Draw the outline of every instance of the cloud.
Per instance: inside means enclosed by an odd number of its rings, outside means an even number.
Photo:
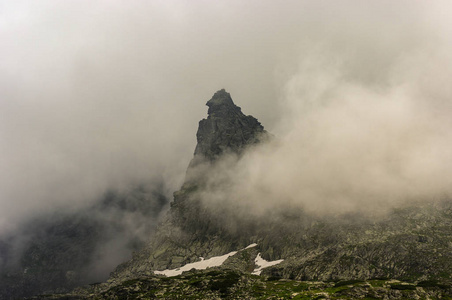
[[[167,182],[169,195],[179,187],[194,149],[197,123],[203,116],[203,105],[216,90],[225,87],[241,96],[243,106],[252,105],[264,112],[269,107],[276,107],[272,85],[272,66],[278,51],[263,37],[269,37],[247,16],[240,12],[240,6],[199,2],[191,4],[181,2],[137,2],[133,4],[116,1],[64,1],[43,1],[38,4],[30,1],[3,2],[1,38],[5,45],[0,51],[3,59],[0,63],[1,158],[0,185],[0,231],[5,231],[36,214],[54,210],[88,205],[110,188],[119,189],[143,182],[163,180]],[[237,23],[232,21],[236,12],[239,18]],[[257,40],[247,38],[255,33]]]
[[[401,23],[393,20],[391,26],[383,23],[384,19],[359,22],[360,28],[338,27],[342,30],[326,41],[308,45],[301,50],[299,58],[293,61],[292,72],[285,74],[280,99],[284,118],[274,127],[278,139],[251,150],[242,158],[226,157],[209,172],[207,186],[199,195],[207,206],[213,209],[229,209],[235,214],[262,216],[283,208],[299,209],[320,215],[356,212],[380,213],[404,203],[440,200],[452,195],[452,176],[448,162],[452,161],[452,135],[448,129],[451,125],[452,91],[447,83],[452,71],[451,42],[439,22],[434,25],[411,19],[411,29],[404,23],[400,32],[390,30]],[[435,10],[418,12],[421,20],[427,20]],[[365,29],[376,28],[380,25],[382,32],[370,32]],[[343,43],[338,43],[339,35]]]
[[[359,189],[380,172],[386,176],[388,162],[370,174],[364,169],[365,180],[355,174],[362,169],[357,162],[347,167],[334,159],[346,161],[363,154],[362,162],[377,165],[384,160],[384,146],[409,150],[400,157],[388,156],[390,160],[401,160],[401,176],[415,174],[405,168],[416,168],[416,164],[430,165],[429,160],[418,160],[429,151],[413,144],[434,145],[432,155],[448,155],[439,141],[447,134],[437,130],[444,124],[448,96],[447,81],[450,41],[445,38],[450,22],[444,12],[447,3],[439,1],[428,5],[418,1],[380,1],[376,3],[357,1],[287,1],[283,4],[270,1],[190,1],[138,1],[131,3],[116,1],[50,1],[0,1],[2,15],[0,37],[4,44],[1,48],[0,75],[0,231],[7,231],[33,215],[59,209],[70,209],[89,205],[109,188],[122,189],[144,182],[166,181],[169,195],[179,187],[194,149],[197,123],[204,115],[203,105],[217,89],[226,88],[243,111],[254,115],[272,132],[279,136],[282,146],[274,150],[281,155],[299,154],[293,164],[311,171],[313,176],[302,175],[303,184],[326,177],[328,182],[338,181],[324,189],[326,194],[336,193],[343,179],[337,177],[355,175],[357,180],[350,188]],[[295,169],[278,166],[276,156],[267,165],[290,179],[281,186],[294,184],[300,175]],[[432,101],[438,102],[438,117],[432,122]],[[367,151],[372,144],[380,149],[373,158]],[[423,93],[436,100],[413,102],[412,98],[423,99]],[[319,149],[316,158],[308,160],[308,156]],[[425,124],[416,122],[418,113]],[[271,183],[271,178],[261,178],[264,182]],[[431,182],[431,190],[439,185]]]

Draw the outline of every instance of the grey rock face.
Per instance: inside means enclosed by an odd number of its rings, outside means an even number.
[[[256,118],[244,115],[239,107],[234,104],[229,93],[223,89],[216,92],[210,100],[205,104],[209,107],[207,119],[204,119],[199,122],[199,128],[197,134],[197,144],[191,166],[196,165],[199,161],[204,160],[212,161],[226,152],[230,152],[239,153],[249,145],[258,143],[268,135]]]

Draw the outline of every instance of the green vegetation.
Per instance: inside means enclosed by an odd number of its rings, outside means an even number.
[[[391,284],[390,287],[391,289],[398,290],[416,290],[416,287],[414,285],[408,284]]]
[[[343,286],[352,285],[357,283],[361,283],[364,281],[360,280],[347,280],[345,281],[340,281],[335,284],[334,287],[339,287]]]
[[[451,286],[449,285],[448,285],[440,283],[436,280],[425,280],[427,281],[422,281],[417,284],[418,287],[429,288],[434,288],[447,289],[449,288],[450,290]]]
[[[213,291],[218,291],[222,294],[227,294],[228,290],[238,283],[239,279],[240,279],[240,275],[234,272],[227,272],[223,275],[219,276],[215,280],[211,280],[209,284],[210,289]]]
[[[355,280],[350,280],[334,282],[324,282],[300,281],[253,275],[232,270],[211,270],[207,271],[190,271],[174,277],[153,276],[125,281],[121,284],[102,291],[86,290],[84,294],[70,295],[53,295],[46,298],[41,297],[40,299],[89,299],[93,300],[110,299],[240,299],[371,299],[452,299],[452,290],[449,285],[440,283],[434,280],[422,281],[417,284],[386,279],[377,279],[365,281]]]

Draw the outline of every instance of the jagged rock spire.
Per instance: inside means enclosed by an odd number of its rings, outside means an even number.
[[[229,93],[223,89],[216,92],[210,100],[205,104],[209,107],[207,119],[200,120],[197,135],[197,145],[194,153],[195,157],[191,164],[191,166],[199,160],[208,160],[212,161],[225,152],[232,152],[239,153],[248,145],[259,142],[262,137],[266,132],[263,127],[255,117],[244,115],[239,107],[234,104]]]

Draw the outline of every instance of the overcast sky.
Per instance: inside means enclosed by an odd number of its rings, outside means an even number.
[[[407,175],[415,178],[410,184],[452,175],[443,166],[450,166],[450,153],[451,79],[452,5],[447,1],[215,1],[82,1],[12,1],[2,0],[0,4],[0,233],[35,214],[60,208],[81,207],[97,199],[109,188],[121,189],[137,183],[163,180],[171,193],[179,187],[195,146],[198,121],[206,116],[205,102],[219,89],[225,88],[245,113],[255,116],[266,128],[284,140],[283,145],[290,145],[290,140],[315,139],[315,146],[301,152],[303,157],[319,153],[309,165],[310,170],[321,162],[324,169],[335,168],[334,177],[362,178],[355,171],[372,159],[366,155],[345,172],[334,161],[348,161],[368,152],[375,145],[393,145],[389,159],[406,148],[410,154]],[[298,142],[275,152],[293,158],[303,144]],[[310,186],[322,186],[323,178],[333,176],[322,171],[315,173]],[[428,186],[442,192],[450,182],[443,178],[440,183]],[[352,188],[358,190],[373,180],[373,173]],[[378,166],[387,157],[378,152],[371,163]],[[436,158],[424,161],[418,166],[412,163],[427,155]],[[284,169],[277,160],[269,158],[272,167]],[[392,163],[375,174],[388,175]],[[283,184],[299,186],[298,176],[292,174],[296,179]],[[363,130],[363,124],[386,130]],[[409,138],[422,132],[420,140]],[[359,149],[352,156],[346,149]],[[307,173],[298,174],[306,183]],[[324,151],[340,147],[340,152]],[[401,134],[407,139],[399,143]],[[341,133],[332,129],[345,128]],[[404,185],[403,192],[410,190]]]

